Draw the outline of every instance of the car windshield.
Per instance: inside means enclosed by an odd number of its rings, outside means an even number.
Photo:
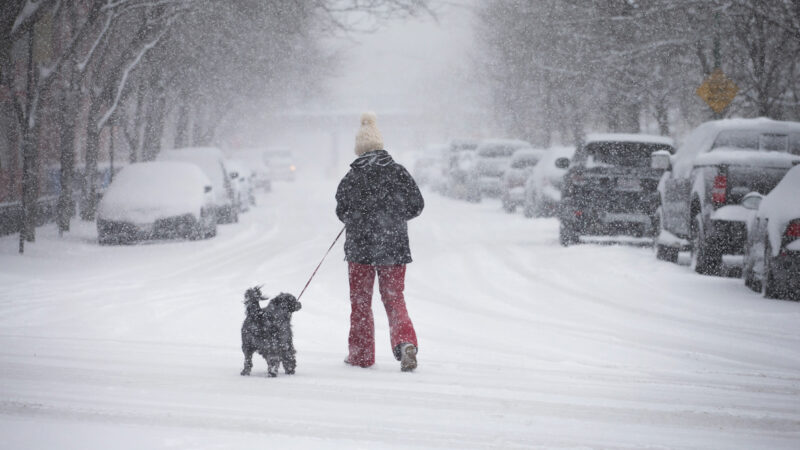
[[[757,150],[782,152],[796,154],[800,154],[800,133],[773,133],[755,130],[730,130],[720,132],[713,145],[712,149],[722,148],[748,150]]]
[[[516,159],[512,162],[511,167],[518,169],[522,169],[535,166],[538,162],[538,158],[532,156],[530,157]]]
[[[635,167],[650,167],[650,155],[655,151],[665,150],[671,153],[673,150],[671,146],[662,144],[635,142],[591,142],[584,146],[578,158],[585,161],[592,157],[593,163],[618,166]]]

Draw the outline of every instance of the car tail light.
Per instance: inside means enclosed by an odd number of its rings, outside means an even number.
[[[727,177],[724,173],[720,173],[715,177],[711,193],[712,202],[717,205],[723,204],[726,202],[727,182]]]
[[[800,220],[795,220],[789,224],[786,228],[784,235],[785,237],[793,239],[800,239]]]
[[[577,185],[584,185],[586,181],[582,174],[576,172],[571,175],[570,180],[571,183]]]

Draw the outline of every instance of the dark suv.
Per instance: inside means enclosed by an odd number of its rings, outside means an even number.
[[[721,266],[723,254],[743,254],[747,233],[746,224],[751,214],[740,203],[745,195],[753,191],[766,195],[774,188],[792,166],[800,163],[800,123],[760,119],[731,119],[707,122],[694,129],[686,138],[676,153],[667,161],[668,171],[659,185],[661,204],[659,211],[661,230],[655,242],[657,258],[675,262],[681,249],[687,247],[692,251],[692,267],[697,273],[716,274]]]
[[[657,231],[656,212],[658,205],[657,186],[664,170],[651,167],[651,156],[655,151],[670,154],[675,151],[671,139],[665,137],[630,134],[608,134],[604,135],[589,135],[585,143],[579,147],[564,178],[559,216],[560,222],[560,243],[565,246],[578,242],[580,235],[589,234],[595,235],[626,234],[637,236],[653,235]]]

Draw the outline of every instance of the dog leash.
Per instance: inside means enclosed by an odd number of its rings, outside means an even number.
[[[319,269],[326,258],[338,240],[344,232],[346,227],[343,227],[336,237],[333,242],[312,274],[308,281],[299,295],[298,294],[297,300],[299,301],[306,289],[309,285]]]

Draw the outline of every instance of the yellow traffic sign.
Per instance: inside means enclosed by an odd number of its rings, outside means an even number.
[[[717,68],[710,74],[696,90],[696,94],[701,98],[718,114],[722,112],[733,100],[738,92],[739,88],[734,82],[725,76],[721,69]]]

